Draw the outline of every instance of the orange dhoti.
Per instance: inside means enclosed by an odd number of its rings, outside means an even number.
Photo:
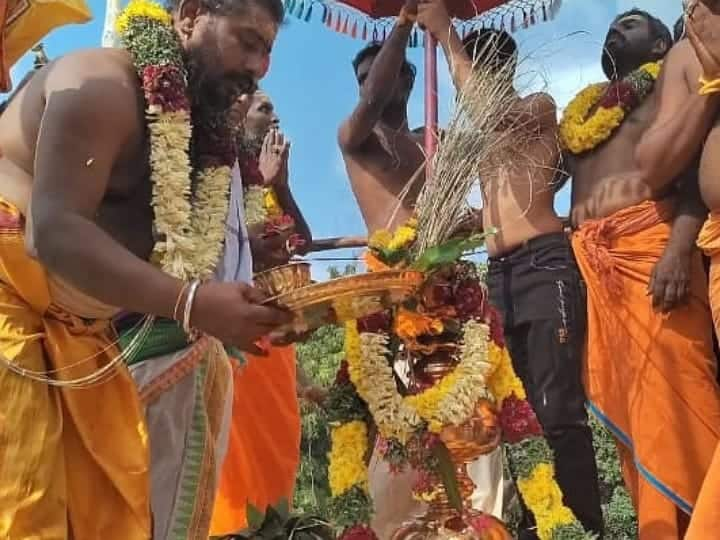
[[[229,445],[221,474],[220,487],[216,498],[211,527],[211,536],[218,536],[239,532],[247,527],[246,510],[249,504],[264,512],[268,505],[274,505],[284,499],[291,503],[299,459],[300,433],[300,419],[296,385],[295,347],[272,348],[268,357],[264,358],[245,354],[246,364],[234,368],[233,414]]]
[[[604,219],[585,222],[573,236],[573,247],[588,292],[588,327],[585,384],[591,410],[618,438],[624,477],[638,514],[640,539],[657,540],[682,538],[683,526],[694,506],[720,436],[720,395],[716,383],[706,282],[699,253],[693,258],[689,300],[668,314],[656,313],[647,292],[651,273],[668,243],[672,208],[666,204],[648,201],[620,211]]]
[[[70,539],[149,540],[151,536],[149,456],[143,410],[133,381],[123,363],[107,373],[106,379],[78,388],[57,386],[30,378],[26,372],[45,373],[56,384],[96,373],[119,355],[108,318],[90,318],[88,313],[59,307],[49,276],[38,262],[27,256],[23,231],[23,218],[15,208],[0,200],[0,352],[4,360],[0,365],[0,538],[16,540],[65,540]]]
[[[693,513],[686,540],[703,540],[720,529],[720,444],[716,449],[712,465],[706,477],[699,497]],[[716,333],[720,328],[720,213],[712,213],[706,222],[698,238],[698,245],[711,260],[710,271],[710,284],[709,291],[710,301]]]

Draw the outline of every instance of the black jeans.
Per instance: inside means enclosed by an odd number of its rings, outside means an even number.
[[[591,431],[588,425],[581,375],[583,350],[587,323],[586,292],[568,240],[563,232],[536,237],[507,255],[489,259],[488,284],[491,301],[503,316],[505,338],[515,371],[523,382],[529,399],[543,428],[547,440],[554,452],[556,477],[564,495],[564,501],[587,530],[603,535],[603,519]],[[534,526],[532,518],[526,510],[521,527],[527,531]],[[526,532],[520,538],[533,538]]]

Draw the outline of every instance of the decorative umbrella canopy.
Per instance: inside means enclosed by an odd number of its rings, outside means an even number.
[[[403,6],[405,0],[284,0],[287,14],[307,22],[319,18],[323,24],[333,31],[363,40],[384,41],[392,27],[393,20]],[[512,31],[551,19],[560,6],[561,0],[447,0],[447,8],[461,34],[477,27],[490,27],[506,29]],[[410,48],[422,45],[422,33],[415,31],[409,43]]]
[[[311,21],[314,13],[321,12],[322,23],[336,32],[364,40],[384,41],[392,27],[394,19],[404,4],[405,0],[284,0],[287,13],[307,22]],[[515,31],[519,25],[526,28],[539,20],[545,21],[551,18],[560,6],[560,0],[445,0],[449,13],[455,20],[455,24],[463,38],[468,30],[479,27],[490,27]],[[414,48],[422,43],[425,49],[425,153],[429,158],[434,155],[437,143],[436,135],[438,122],[437,101],[437,70],[436,43],[430,34],[415,29],[407,45]],[[428,158],[427,164],[429,175],[432,160]]]

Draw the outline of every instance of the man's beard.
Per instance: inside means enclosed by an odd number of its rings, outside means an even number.
[[[243,128],[237,131],[236,139],[238,154],[251,155],[255,157],[259,157],[265,137],[265,135],[247,133]]]
[[[232,76],[220,77],[213,75],[208,67],[216,63],[217,54],[210,54],[211,49],[207,47],[201,49],[197,47],[188,51],[186,57],[186,64],[188,75],[188,88],[193,117],[200,118],[211,118],[226,114],[230,108],[241,95],[253,93],[256,86],[254,79],[250,73],[237,74]]]

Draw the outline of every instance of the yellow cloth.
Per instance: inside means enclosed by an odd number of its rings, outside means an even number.
[[[613,432],[620,442],[624,477],[638,512],[640,539],[645,540],[681,539],[686,518],[694,506],[720,436],[720,395],[716,381],[705,276],[699,254],[692,261],[689,302],[665,315],[653,310],[647,288],[652,271],[667,245],[671,227],[672,208],[662,203],[647,201],[618,212],[606,218],[585,223],[573,236],[573,249],[588,290],[588,325],[585,385],[592,410]]]
[[[88,22],[92,17],[90,10],[84,0],[0,0],[0,26],[2,30],[0,34],[0,91],[6,91],[10,89],[9,70],[18,60],[46,35],[57,27],[69,24]]]
[[[714,212],[709,215],[698,237],[697,245],[705,254],[710,259],[709,292],[710,303],[716,334],[720,337],[720,212]]]
[[[149,505],[148,447],[143,413],[134,383],[125,368],[121,366],[110,381],[85,389],[60,389],[19,375],[0,364],[0,538],[16,540],[144,540],[150,538],[151,523]],[[104,365],[116,354],[108,321],[81,319],[52,305],[45,270],[25,253],[22,215],[12,206],[0,199],[0,353],[13,364],[29,370],[42,371],[56,370],[55,379],[75,378],[86,375]],[[69,367],[83,359],[88,361],[73,367]]]
[[[708,473],[704,480],[702,489],[693,513],[688,531],[685,540],[704,540],[715,532],[720,530],[720,444],[716,449],[712,464]],[[711,259],[709,294],[716,334],[720,328],[720,213],[712,212],[706,222],[698,238],[698,246]]]

